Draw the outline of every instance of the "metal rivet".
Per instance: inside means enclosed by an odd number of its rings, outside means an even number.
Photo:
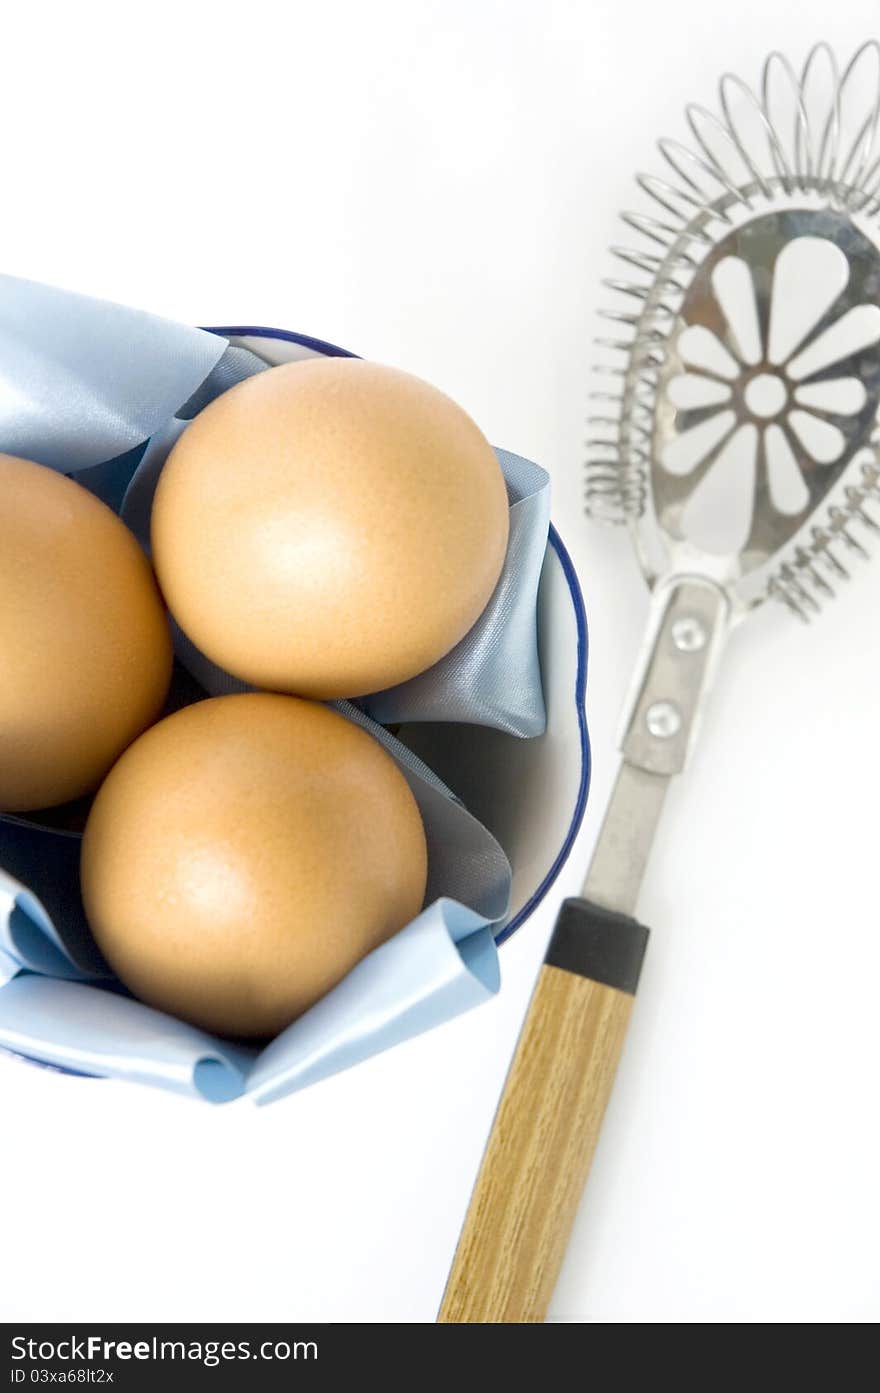
[[[680,710],[673,702],[666,700],[654,702],[647,710],[645,716],[645,722],[650,735],[660,739],[669,739],[679,732],[682,723]]]
[[[682,616],[674,621],[671,628],[671,635],[674,646],[681,652],[696,652],[702,649],[707,641],[707,633],[705,627],[699,619],[693,616]]]

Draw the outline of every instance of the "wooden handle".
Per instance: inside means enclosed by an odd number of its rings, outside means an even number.
[[[647,932],[633,921],[576,900],[566,901],[547,960],[542,968],[499,1105],[442,1302],[439,1319],[443,1323],[502,1322],[539,1322],[545,1318],[597,1141],[629,1023]],[[612,945],[610,958],[608,933],[617,933],[621,941]]]

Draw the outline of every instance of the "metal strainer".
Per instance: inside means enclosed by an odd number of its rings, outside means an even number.
[[[637,177],[651,211],[623,215],[641,245],[612,249],[629,270],[626,278],[606,280],[621,306],[604,312],[614,331],[603,339],[602,386],[594,394],[585,489],[589,514],[629,526],[652,596],[652,619],[625,721],[620,768],[581,898],[564,902],[496,1116],[443,1301],[442,1321],[535,1321],[545,1316],[593,1153],[632,1008],[648,931],[631,918],[670,777],[681,772],[721,645],[731,626],[769,597],[806,620],[845,578],[868,533],[880,529],[870,510],[880,500],[880,44],[871,41],[840,70],[828,44],[812,48],[799,74],[779,52],[767,57],[758,91],[728,73],[719,82],[720,115],[694,104],[685,109],[691,144],[660,140],[666,177]]]

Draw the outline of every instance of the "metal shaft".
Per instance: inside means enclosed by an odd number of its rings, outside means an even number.
[[[655,593],[653,618],[630,698],[622,743],[623,757],[584,885],[584,897],[611,909],[633,914],[671,776],[682,771],[694,738],[727,627],[729,603],[722,589],[710,582],[685,577]]]

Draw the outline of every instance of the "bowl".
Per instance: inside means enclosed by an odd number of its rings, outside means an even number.
[[[494,929],[496,943],[501,943],[525,925],[549,892],[575,840],[584,813],[589,785],[590,751],[584,705],[587,668],[587,623],[581,591],[571,559],[556,529],[551,525],[540,580],[537,611],[538,642],[547,719],[545,733],[526,739],[477,725],[429,723],[404,725],[395,733],[437,774],[499,841],[511,864],[513,873],[509,913]],[[346,350],[311,337],[279,329],[235,326],[210,329],[272,365],[319,356],[355,356]],[[26,1062],[82,1077],[96,1077],[87,1069],[74,1069],[8,1047]]]

